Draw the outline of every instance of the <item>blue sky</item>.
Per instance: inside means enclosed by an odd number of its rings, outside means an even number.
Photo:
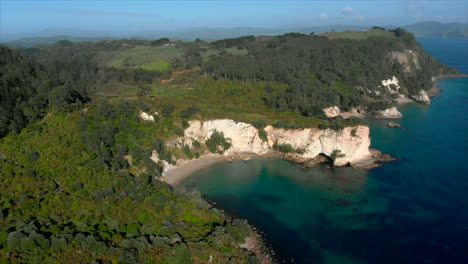
[[[404,25],[426,20],[434,20],[444,22],[468,22],[468,0],[420,1],[413,0],[401,1],[304,1],[226,1],[119,1],[36,1],[18,0],[14,1],[0,0],[0,34],[9,34],[21,32],[37,32],[45,29],[56,28],[66,28],[82,30],[107,31],[120,32],[201,27],[237,27],[241,26],[262,27],[281,27],[312,26],[336,24],[369,25]]]

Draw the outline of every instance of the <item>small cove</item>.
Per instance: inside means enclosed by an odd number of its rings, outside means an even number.
[[[267,241],[277,254],[277,260],[298,263],[465,263],[468,259],[468,201],[466,194],[468,187],[468,166],[466,150],[468,150],[468,78],[442,79],[438,84],[443,92],[433,98],[430,106],[412,103],[399,106],[404,118],[398,122],[408,130],[385,128],[386,120],[369,120],[371,128],[372,147],[402,159],[373,170],[354,170],[350,168],[328,168],[323,164],[307,170],[283,160],[271,158],[258,158],[247,161],[234,161],[230,163],[219,163],[198,172],[184,181],[183,186],[197,188],[203,195],[234,216],[244,218],[264,232]],[[436,58],[468,74],[468,39],[418,38],[423,47]]]

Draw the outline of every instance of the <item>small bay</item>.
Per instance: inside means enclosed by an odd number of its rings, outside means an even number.
[[[183,186],[197,188],[207,199],[216,202],[216,206],[237,217],[244,218],[263,232],[268,244],[277,254],[277,260],[298,263],[468,263],[468,77],[439,80],[440,94],[432,98],[432,106],[413,103],[398,106],[404,117],[399,123],[408,130],[385,128],[386,120],[369,120],[373,147],[400,159],[373,170],[356,170],[349,168],[328,168],[324,164],[304,171],[300,166],[279,159],[261,158],[217,164],[196,173],[183,182]],[[458,68],[462,72],[468,74],[468,39],[450,39],[425,37],[417,39],[431,55],[450,66]]]

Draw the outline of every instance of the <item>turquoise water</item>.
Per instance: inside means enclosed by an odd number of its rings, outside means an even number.
[[[432,99],[432,106],[410,104],[400,107],[404,117],[400,122],[407,130],[385,128],[386,121],[371,120],[372,146],[401,159],[374,170],[354,170],[350,168],[329,168],[321,165],[304,171],[298,166],[282,160],[261,158],[252,160],[218,164],[197,173],[183,182],[184,186],[195,187],[219,207],[236,216],[244,218],[263,231],[268,243],[276,251],[278,261],[301,263],[468,263],[468,136],[468,78],[442,80],[438,83],[443,92]],[[418,38],[424,48],[439,60],[468,74],[468,40],[461,39]]]

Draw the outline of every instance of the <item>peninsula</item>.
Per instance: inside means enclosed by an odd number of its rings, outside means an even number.
[[[202,199],[200,193],[173,188],[185,175],[214,162],[264,155],[275,155],[310,166],[324,161],[334,166],[351,166],[355,168],[372,168],[390,157],[370,148],[369,128],[360,116],[394,119],[403,117],[396,107],[398,101],[412,100],[429,105],[436,78],[458,75],[458,71],[439,62],[424,51],[413,35],[400,28],[389,30],[375,27],[362,31],[331,32],[320,35],[292,33],[276,36],[248,36],[209,42],[199,39],[192,42],[174,41],[164,38],[154,40],[128,39],[81,42],[60,41],[53,45],[30,48],[0,48],[0,258],[13,262],[68,262],[129,263],[143,262],[172,263],[255,263],[272,261],[258,250],[258,244],[244,243],[258,236],[245,221],[229,217]]]

